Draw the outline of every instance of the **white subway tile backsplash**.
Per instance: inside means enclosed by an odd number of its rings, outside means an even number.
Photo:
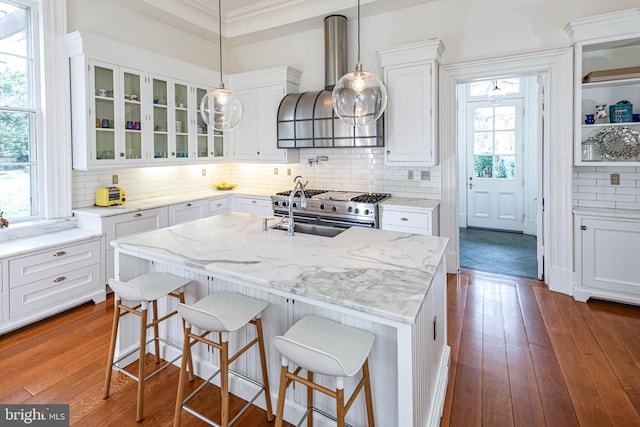
[[[640,168],[629,166],[587,166],[574,167],[572,185],[574,206],[626,209],[640,210]],[[618,173],[620,177],[620,185],[611,185],[611,177],[612,173]]]
[[[222,181],[233,182],[240,187],[269,190],[275,192],[292,188],[294,177],[299,175],[309,182],[309,188],[316,188],[373,192],[389,192],[396,196],[432,199],[440,199],[440,167],[420,168],[392,166],[384,165],[384,148],[342,148],[338,149],[300,149],[300,163],[289,164],[229,163],[196,165],[160,166],[144,168],[108,169],[97,171],[73,171],[73,208],[92,206],[95,202],[95,188],[111,186],[112,175],[118,175],[119,185],[125,189],[128,201],[211,189],[215,183]],[[309,165],[308,160],[327,155],[328,160]],[[430,170],[430,180],[420,180],[420,170]],[[407,170],[414,170],[414,180],[407,180]],[[207,168],[207,175],[202,177],[202,168]],[[274,175],[274,168],[278,168],[278,174]]]

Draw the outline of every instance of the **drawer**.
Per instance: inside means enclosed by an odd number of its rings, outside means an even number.
[[[168,206],[168,225],[170,226],[196,220],[205,217],[206,201],[202,200],[195,200],[197,201],[186,202]]]
[[[235,196],[233,203],[233,210],[237,212],[241,212],[245,213],[261,215],[273,215],[272,203],[270,198],[266,199],[253,198],[241,197]]]
[[[9,261],[9,288],[15,288],[31,282],[50,277],[64,276],[67,271],[77,269],[81,267],[100,263],[100,256],[101,244],[100,240],[95,240],[89,242],[57,248],[49,251],[27,256]]]
[[[399,211],[384,209],[381,215],[381,225],[388,225],[413,228],[418,228],[430,230],[431,217],[432,217],[430,213]]]
[[[210,216],[228,212],[230,211],[230,200],[227,196],[222,198],[208,199],[208,208],[207,215]]]
[[[112,240],[136,234],[154,230],[166,227],[168,223],[168,211],[166,207],[161,208],[147,209],[136,212],[119,215],[107,218],[105,226],[106,247],[109,248]]]
[[[83,294],[100,288],[100,264],[96,264],[66,272],[60,275],[53,275],[31,283],[10,290],[9,317],[13,318],[28,314],[36,313],[40,310],[58,305],[77,298]]]

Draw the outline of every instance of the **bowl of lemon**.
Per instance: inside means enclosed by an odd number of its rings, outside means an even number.
[[[236,187],[236,184],[232,184],[224,181],[217,184],[215,184],[215,188],[219,190],[231,190]]]

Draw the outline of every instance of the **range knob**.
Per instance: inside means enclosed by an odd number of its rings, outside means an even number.
[[[333,212],[337,212],[337,207],[335,206],[333,206],[332,209]]]
[[[369,215],[370,212],[369,209],[365,209],[364,213],[365,215]]]
[[[353,209],[350,205],[347,209],[347,212],[351,213]]]
[[[287,202],[285,201],[283,201],[282,204],[283,207],[286,207],[287,206]]]
[[[359,214],[359,209],[357,208],[356,207],[355,212],[356,215]]]
[[[291,205],[295,208],[297,207],[297,203],[295,202]]]
[[[325,209],[325,205],[323,204],[324,203],[320,204],[320,209],[323,210]]]
[[[274,201],[273,204],[275,206],[279,206],[279,202],[278,201]]]

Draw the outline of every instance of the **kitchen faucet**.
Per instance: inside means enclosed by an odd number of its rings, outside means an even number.
[[[293,200],[296,194],[300,192],[300,208],[303,209],[307,207],[307,202],[305,193],[304,188],[308,182],[308,181],[302,184],[302,176],[296,176],[294,179],[295,185],[293,189],[289,195],[288,206],[288,236],[294,236],[294,227],[293,204]]]

